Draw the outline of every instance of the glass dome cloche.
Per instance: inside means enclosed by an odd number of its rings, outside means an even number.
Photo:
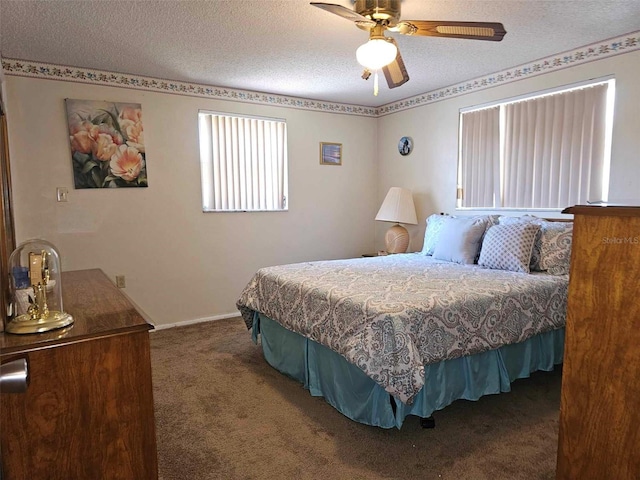
[[[46,240],[32,239],[22,243],[14,250],[9,258],[10,298],[5,329],[7,333],[20,334],[40,333],[73,325],[73,317],[63,311],[60,256],[55,246]]]

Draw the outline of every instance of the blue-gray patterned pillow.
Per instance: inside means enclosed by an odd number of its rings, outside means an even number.
[[[486,227],[485,232],[482,237],[480,241],[480,246],[482,245],[483,239],[487,232],[489,228],[499,223],[500,215],[480,215],[473,218],[481,218],[486,220]],[[479,247],[474,263],[478,263],[480,253],[480,249]]]
[[[449,215],[433,214],[426,219],[426,227],[423,248],[421,252],[424,255],[433,255],[433,252],[436,245],[443,225],[448,218],[454,218]]]
[[[564,275],[569,274],[571,253],[573,226],[573,222],[543,222],[541,227],[540,261],[539,266],[541,271],[546,271],[550,274],[555,275]]]
[[[526,215],[519,217],[515,217],[501,216],[499,222],[500,225],[507,225],[519,223],[531,223],[540,225],[540,230],[537,235],[532,254],[530,267],[532,271],[545,271],[550,274],[555,275],[564,275],[569,274],[572,240],[573,222],[558,222],[550,221],[530,215]]]
[[[526,215],[517,217],[509,216],[501,216],[499,219],[499,225],[511,225],[525,223],[539,224],[543,219],[530,215]],[[540,266],[540,258],[541,236],[542,233],[540,229],[537,234],[531,256],[530,265],[530,271],[541,271]]]
[[[478,264],[487,268],[526,273],[530,273],[530,263],[533,248],[540,226],[534,223],[523,223],[496,225],[487,230],[483,241]]]

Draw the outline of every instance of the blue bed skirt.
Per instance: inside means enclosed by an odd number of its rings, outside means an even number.
[[[484,395],[510,391],[512,382],[517,379],[529,377],[536,370],[552,371],[555,365],[562,363],[564,344],[564,329],[555,330],[538,335],[518,344],[504,346],[499,349],[425,366],[425,384],[410,406],[395,399],[361,370],[333,351],[286,328],[262,314],[255,314],[253,324],[253,338],[256,343],[260,334],[265,359],[271,366],[302,383],[312,396],[320,396],[344,415],[357,422],[384,428],[401,427],[405,418],[410,415],[426,418],[458,399],[477,400]]]

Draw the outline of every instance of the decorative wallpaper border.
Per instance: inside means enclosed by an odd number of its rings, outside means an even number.
[[[378,107],[370,107],[322,101],[192,83],[164,80],[141,76],[12,59],[2,59],[2,68],[6,75],[40,78],[144,90],[158,92],[293,108],[325,112],[374,117],[379,117],[465,94],[585,63],[640,49],[640,30],[585,46],[461,83]]]
[[[9,75],[57,80],[91,84],[103,86],[110,86],[216,99],[320,111],[331,113],[336,113],[375,117],[378,113],[376,107],[370,107],[337,103],[244,90],[177,81],[166,80],[120,73],[58,65],[14,59],[8,59],[2,58],[2,66],[5,74]]]
[[[377,116],[382,116],[469,93],[554,71],[629,52],[640,49],[640,30],[627,34],[599,42],[538,60],[441,89],[382,106],[377,108]]]

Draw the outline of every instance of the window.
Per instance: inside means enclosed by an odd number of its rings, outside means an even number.
[[[203,211],[278,211],[287,210],[288,181],[287,163],[287,129],[285,120],[242,116],[200,111],[199,116],[199,130]]]
[[[459,161],[458,168],[458,208],[551,210],[592,201],[607,201],[608,189],[614,90],[614,79],[600,82],[462,111],[460,117]]]

